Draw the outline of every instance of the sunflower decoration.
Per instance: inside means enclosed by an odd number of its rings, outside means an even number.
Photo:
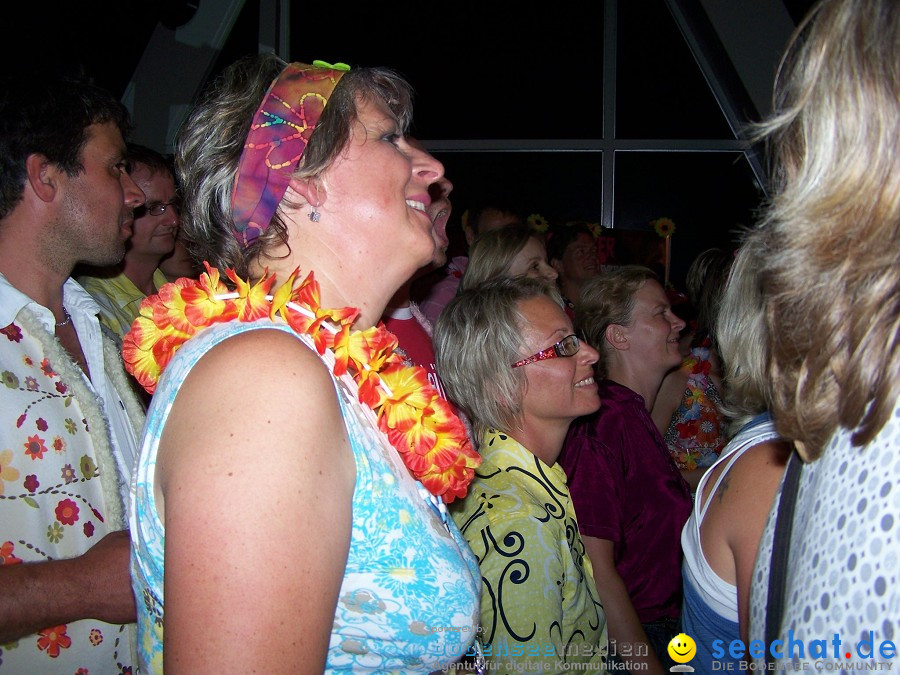
[[[600,237],[602,233],[602,227],[599,222],[587,222],[586,226],[592,235],[595,239]]]
[[[549,221],[540,214],[535,213],[529,215],[526,220],[527,226],[533,230],[540,233],[546,233],[549,227]]]
[[[651,222],[657,234],[662,238],[668,238],[675,232],[675,224],[670,218],[662,217]]]

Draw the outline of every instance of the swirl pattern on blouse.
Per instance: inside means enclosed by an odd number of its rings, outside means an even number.
[[[479,561],[482,578],[481,619],[480,635],[486,660],[495,664],[511,665],[528,662],[553,671],[560,663],[605,662],[607,647],[606,618],[596,592],[592,569],[585,552],[566,484],[566,476],[560,465],[548,466],[511,437],[494,429],[487,431],[480,447],[483,461],[464,501],[450,505],[453,516]]]

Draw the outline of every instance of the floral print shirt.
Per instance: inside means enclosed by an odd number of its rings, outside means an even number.
[[[699,345],[691,348],[690,354],[684,359],[681,367],[688,375],[683,399],[673,414],[670,424],[665,434],[665,440],[679,469],[691,470],[711,466],[718,458],[728,439],[725,430],[725,420],[721,411],[722,401],[716,385],[709,376],[712,364],[710,360],[711,342],[708,338]]]
[[[110,347],[104,351],[94,302],[73,280],[64,286],[64,302],[81,340],[93,382],[74,364],[53,335],[53,314],[16,290],[0,274],[0,398],[6,422],[0,426],[0,565],[78,558],[108,533],[125,528],[122,488],[127,482],[124,472],[135,449],[135,432],[143,421],[138,402],[129,392],[118,356]],[[131,673],[133,645],[133,625],[113,625],[93,618],[44,628],[0,648],[0,673]],[[121,419],[127,410],[135,419]]]
[[[485,659],[492,668],[515,672],[517,663],[555,673],[568,668],[562,664],[590,663],[604,671],[608,645],[605,614],[598,598],[590,560],[586,555],[566,482],[566,474],[559,464],[549,467],[510,436],[495,430],[488,430],[480,447],[483,461],[464,501],[451,505],[453,516],[479,560],[482,582],[480,638]]]
[[[358,403],[356,385],[346,376],[335,380],[336,390],[356,463],[356,484],[352,501],[353,522],[350,547],[332,630],[325,671],[432,672],[461,659],[474,639],[477,620],[479,583],[477,563],[442,504],[413,479],[386,437],[379,430],[372,410]],[[251,323],[233,322],[214,325],[186,342],[169,363],[153,397],[136,471],[131,525],[133,545],[133,583],[138,605],[138,646],[142,673],[161,673],[163,664],[164,570],[165,531],[154,503],[154,478],[159,439],[179,386],[200,357],[221,341],[246,330],[281,329],[296,337],[315,350],[311,338],[297,335],[285,324],[262,320]],[[302,655],[295,655],[297,662],[284,664],[288,673],[302,668]],[[322,357],[329,369],[335,365],[330,351]]]

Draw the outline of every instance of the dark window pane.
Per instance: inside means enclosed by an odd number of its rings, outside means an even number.
[[[417,90],[414,134],[422,138],[463,139],[496,138],[600,138],[601,130],[603,2],[579,4],[577,11],[550,11],[514,2],[483,2],[474,13],[448,5],[432,15],[435,20],[424,23],[421,12],[369,11],[354,19],[355,10],[344,10],[348,20],[365,22],[365,40],[358,33],[311,29],[322,24],[315,15],[334,17],[334,6],[293,3],[295,15],[307,17],[292,24],[291,53],[297,61],[320,59],[369,66],[389,66],[401,72]]]
[[[453,209],[448,231],[451,241],[451,254],[462,254],[464,247],[460,231],[461,218],[464,211],[471,206],[485,201],[497,201],[516,209],[525,216],[536,213],[547,219],[551,225],[570,220],[586,220],[599,223],[601,216],[601,187],[602,153],[558,153],[540,152],[492,153],[439,152],[434,155],[444,163],[447,177],[455,184],[451,198]]]
[[[260,0],[246,0],[232,29],[227,38],[206,81],[210,81],[228,66],[241,58],[255,54],[259,52],[260,12]]]
[[[662,0],[642,0],[638,2],[618,2],[618,33],[616,137],[621,138],[652,139],[734,138],[725,118],[669,11]]]
[[[614,219],[616,228],[652,231],[650,221],[663,217],[669,217],[676,225],[671,240],[671,280],[678,285],[682,284],[687,269],[696,254],[710,247],[733,248],[736,243],[736,232],[752,223],[761,198],[748,163],[743,153],[678,153],[620,152],[616,155],[616,177]]]

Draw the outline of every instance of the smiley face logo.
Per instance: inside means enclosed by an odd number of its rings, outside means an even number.
[[[678,633],[669,643],[667,649],[669,655],[675,663],[683,664],[689,662],[696,654],[696,645],[693,639],[688,635],[684,633]]]

